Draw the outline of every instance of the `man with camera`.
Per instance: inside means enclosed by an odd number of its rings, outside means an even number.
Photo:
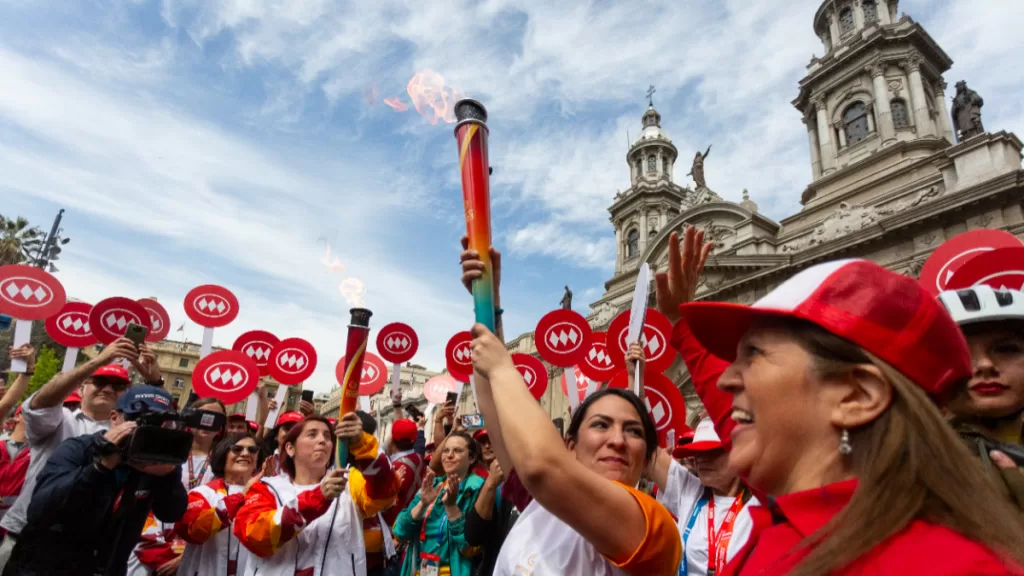
[[[131,384],[127,370],[119,362],[126,359],[134,365],[147,384],[163,385],[154,354],[143,343],[139,346],[127,338],[121,338],[106,347],[94,358],[68,372],[59,373],[22,403],[22,415],[32,457],[21,493],[0,524],[8,532],[0,548],[0,570],[5,565],[20,533],[25,525],[29,503],[32,497],[37,477],[52,452],[66,439],[110,428],[109,418],[120,396]],[[62,406],[65,399],[76,390],[82,398],[80,409],[71,412]]]
[[[180,481],[181,447],[187,452],[191,434],[174,428],[179,418],[173,411],[170,394],[160,387],[136,386],[119,397],[116,410],[110,416],[110,429],[68,439],[54,451],[39,476],[28,512],[28,521],[21,533],[5,571],[4,576],[65,575],[69,576],[118,575],[125,574],[128,557],[138,540],[150,510],[161,522],[176,522],[184,514],[187,504],[186,490]]]

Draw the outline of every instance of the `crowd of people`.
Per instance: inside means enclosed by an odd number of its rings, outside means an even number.
[[[378,444],[375,418],[359,411],[336,420],[316,416],[308,403],[279,415],[274,428],[259,427],[212,398],[195,399],[180,412],[166,392],[152,351],[123,338],[24,399],[36,354],[28,344],[10,352],[28,365],[0,397],[0,414],[11,414],[0,457],[0,563],[3,575],[419,576],[955,574],[1024,575],[1024,294],[981,286],[932,296],[914,280],[859,259],[811,265],[750,306],[692,301],[712,245],[691,227],[681,236],[672,234],[668,270],[656,275],[657,305],[674,323],[672,345],[679,351],[706,412],[675,446],[660,448],[656,426],[643,399],[643,350],[633,345],[626,356],[630,387],[599,389],[573,410],[566,434],[560,434],[523,382],[505,346],[499,318],[495,332],[479,324],[471,329],[476,398],[486,429],[466,430],[450,402],[430,420],[396,396],[391,434]],[[146,427],[194,410],[220,424],[212,428],[174,426],[159,438],[186,438],[177,459],[162,460]],[[483,273],[483,262],[463,241],[461,280],[467,288]],[[500,254],[494,251],[495,305],[500,312]],[[276,407],[261,394],[257,423]],[[130,365],[145,384],[131,386]],[[428,425],[437,443],[425,443]]]

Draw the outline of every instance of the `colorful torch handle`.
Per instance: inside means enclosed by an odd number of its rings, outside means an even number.
[[[493,272],[490,254],[491,244],[491,223],[489,189],[489,169],[487,139],[488,131],[486,124],[487,115],[483,105],[473,99],[462,99],[455,104],[455,112],[458,122],[454,130],[458,145],[460,169],[469,248],[477,251],[485,267],[482,276],[473,282],[472,288],[476,321],[485,325],[491,330],[495,331],[495,316]]]
[[[363,365],[369,333],[369,320],[372,315],[372,311],[361,308],[354,308],[350,310],[351,320],[348,330],[346,350],[346,364],[344,374],[342,395],[339,413],[339,420],[347,414],[356,411]],[[348,458],[348,442],[338,441],[336,445],[337,466],[341,468],[345,466]]]

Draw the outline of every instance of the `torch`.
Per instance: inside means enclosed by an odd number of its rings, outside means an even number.
[[[469,248],[477,252],[485,266],[482,276],[473,282],[472,289],[476,321],[488,327],[491,331],[495,331],[495,315],[493,273],[490,255],[491,241],[491,226],[489,192],[489,170],[487,140],[488,130],[486,124],[487,114],[483,105],[475,100],[463,99],[456,103],[454,109],[457,120],[455,131],[459,152],[459,159]]]
[[[339,420],[347,414],[355,411],[359,395],[359,389],[363,363],[367,345],[369,330],[369,320],[372,315],[370,310],[363,308],[352,308],[350,312],[351,318],[348,328],[346,351],[346,363],[342,385],[342,396],[339,413]],[[348,456],[348,446],[347,442],[338,441],[336,446],[337,466],[341,467],[345,466]]]

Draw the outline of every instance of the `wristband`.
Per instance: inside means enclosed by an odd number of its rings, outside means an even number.
[[[34,375],[35,372],[34,369],[32,370],[26,370],[23,374],[30,377]]]

